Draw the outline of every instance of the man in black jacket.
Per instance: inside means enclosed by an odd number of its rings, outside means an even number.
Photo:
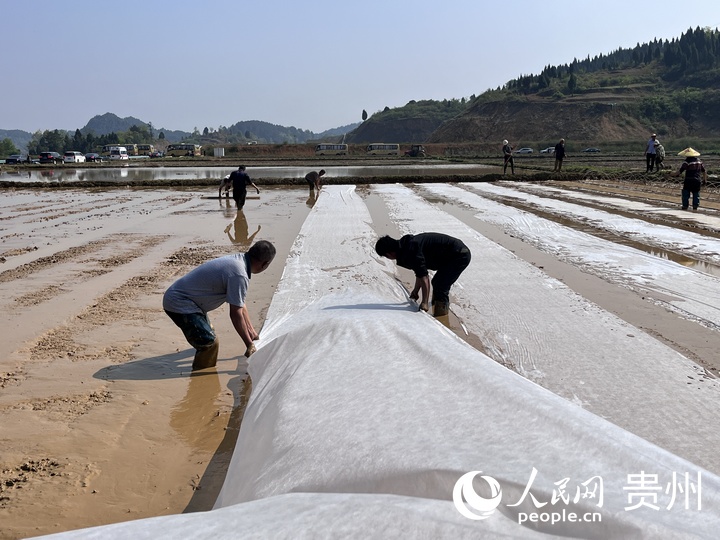
[[[250,178],[246,171],[246,167],[244,165],[240,165],[237,170],[232,172],[229,180],[231,181],[233,190],[233,197],[236,203],[236,206],[239,210],[243,208],[246,200],[247,190],[247,186],[249,185],[255,188],[258,194],[261,193],[259,189]]]
[[[375,248],[378,255],[394,260],[400,266],[413,270],[416,277],[415,285],[410,295],[410,299],[417,300],[421,291],[420,310],[428,311],[428,301],[430,286],[428,270],[435,270],[436,272],[432,280],[434,313],[435,317],[447,315],[449,308],[449,290],[471,261],[470,249],[459,239],[440,233],[431,232],[414,235],[405,235],[399,240],[384,235],[377,242]]]

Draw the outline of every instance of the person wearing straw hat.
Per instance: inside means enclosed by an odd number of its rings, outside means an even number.
[[[682,209],[687,210],[689,205],[690,193],[693,197],[692,200],[693,212],[698,210],[700,199],[700,190],[702,185],[706,184],[707,180],[707,173],[702,161],[699,160],[700,153],[692,148],[688,147],[677,154],[686,158],[677,172],[672,175],[677,178],[685,171],[685,177],[682,190]]]

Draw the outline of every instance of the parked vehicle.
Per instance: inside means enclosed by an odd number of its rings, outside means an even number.
[[[540,153],[550,153],[550,154],[554,153],[555,149],[556,148],[551,146],[541,150]]]
[[[87,153],[86,155],[85,153],[85,158],[86,162],[99,162],[103,161],[103,156],[102,156],[98,153]]]
[[[343,144],[321,143],[316,145],[315,150],[315,155],[348,155],[348,144]]]
[[[599,148],[591,147],[586,149],[582,151],[585,152],[592,153],[596,153],[600,152],[600,150]]]
[[[86,162],[86,158],[81,152],[75,151],[66,151],[63,158],[64,163],[82,163]]]
[[[11,155],[5,159],[5,163],[8,164],[15,164],[24,163],[28,162],[28,157],[27,155],[17,154],[13,154],[15,155]]]
[[[123,146],[114,146],[109,149],[110,154],[108,159],[112,160],[128,160],[129,158],[127,149]]]
[[[59,153],[55,152],[41,152],[39,155],[39,163],[44,164],[58,164],[63,162],[63,157]]]
[[[165,155],[170,157],[191,156],[201,156],[201,146],[196,144],[189,144],[181,143],[179,144],[172,144],[168,146]]]
[[[412,145],[410,149],[403,154],[409,157],[426,157],[426,151],[423,145]]]
[[[148,156],[151,158],[162,158],[164,157],[164,153],[161,151],[154,151]]]
[[[372,143],[367,146],[366,150],[367,154],[372,155],[399,155],[399,144],[395,143]]]
[[[529,154],[533,153],[533,149],[531,148],[525,147],[519,149],[514,152],[516,154]]]

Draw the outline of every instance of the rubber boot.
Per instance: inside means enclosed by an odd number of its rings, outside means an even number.
[[[433,313],[434,317],[439,317],[448,315],[449,311],[449,303],[442,301],[434,301],[434,311]]]
[[[217,366],[216,365],[219,349],[219,341],[216,339],[211,345],[201,350],[197,350],[194,359],[192,366],[193,371]]]

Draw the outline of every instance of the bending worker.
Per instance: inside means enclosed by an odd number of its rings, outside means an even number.
[[[395,261],[400,266],[413,270],[416,277],[415,285],[410,295],[411,299],[418,300],[421,292],[419,310],[428,311],[428,298],[432,282],[432,301],[435,317],[447,315],[449,311],[449,290],[471,261],[470,249],[459,239],[440,233],[431,232],[414,235],[405,235],[399,241],[387,235],[382,237],[377,241],[375,248],[378,255]],[[428,269],[436,271],[431,283],[428,275]]]
[[[246,346],[245,356],[249,357],[256,351],[253,341],[259,338],[251,322],[245,302],[251,276],[265,270],[275,257],[276,249],[270,242],[262,240],[254,244],[247,252],[224,256],[205,262],[173,283],[166,291],[163,298],[163,307],[166,313],[183,332],[189,344],[196,349],[192,369],[197,370],[216,366],[219,348],[219,342],[207,315],[208,312],[216,309],[226,302],[229,304],[229,315],[234,327]]]

